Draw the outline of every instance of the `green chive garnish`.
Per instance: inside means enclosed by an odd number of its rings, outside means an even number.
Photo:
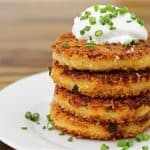
[[[133,146],[133,140],[119,140],[117,144],[118,147],[125,147],[125,146],[129,147]]]
[[[129,12],[128,8],[126,7],[122,8],[121,8],[117,11],[119,11],[120,15],[123,15]]]
[[[46,126],[43,126],[42,129],[46,129]]]
[[[107,23],[111,26],[113,26],[114,23],[111,21],[110,21]]]
[[[66,134],[64,132],[60,132],[59,135],[62,136]]]
[[[109,29],[112,30],[116,30],[116,27],[112,26],[111,25]]]
[[[124,150],[129,150],[129,147],[127,146],[125,146],[121,149]]]
[[[131,40],[131,41],[124,43],[123,46],[127,48],[133,46],[131,45],[135,45],[140,41],[136,40]]]
[[[128,23],[129,23],[133,22],[130,20],[125,21]]]
[[[109,146],[105,144],[102,144],[101,146],[101,150],[109,150]]]
[[[80,32],[81,35],[84,35],[86,31],[88,31],[92,28],[89,26],[85,26]]]
[[[62,43],[62,48],[69,48],[69,44],[67,41],[65,42]]]
[[[22,130],[27,130],[29,128],[25,127],[21,127]]]
[[[89,36],[89,40],[92,41],[92,36]]]
[[[80,20],[85,20],[89,18],[85,15],[83,16],[82,17],[81,15]]]
[[[26,112],[25,114],[25,118],[29,120],[34,122],[38,122],[40,118],[40,117],[39,113],[33,113],[33,114],[30,112]]]
[[[114,12],[116,11],[116,8],[111,5],[106,5],[106,10],[113,13]]]
[[[148,146],[144,146],[143,145],[142,150],[149,150],[149,147]]]
[[[48,130],[50,131],[56,129],[53,127],[49,127]]]
[[[86,26],[84,29],[84,31],[88,31],[92,28],[90,26]]]
[[[103,26],[104,24],[105,26],[106,22],[103,16],[100,16],[100,22]]]
[[[89,19],[89,23],[92,25],[96,24],[96,18],[94,17],[90,17]]]
[[[31,120],[36,122],[37,121],[38,121],[40,116],[39,113],[35,113],[32,115],[32,119]]]
[[[91,15],[91,12],[89,11],[85,11],[85,16],[86,14],[87,18]]]
[[[67,140],[69,141],[67,142],[72,142],[73,141],[73,137],[71,135]]]
[[[31,117],[32,119],[32,113],[30,112],[26,112],[25,114],[25,118],[29,120]]]
[[[95,49],[96,45],[93,41],[90,41],[90,42],[86,44],[86,47],[90,49]]]
[[[94,4],[94,9],[96,12],[100,9],[99,8],[98,4]]]
[[[135,137],[136,141],[140,142],[145,141],[146,141],[150,140],[150,135],[148,134],[143,134],[145,133],[141,134],[140,134]]]
[[[85,33],[84,29],[83,31],[82,29],[80,32],[81,35],[84,35]]]
[[[144,20],[140,18],[137,18],[137,22],[142,26],[144,25]]]
[[[97,37],[99,37],[103,34],[102,30],[97,30],[95,33],[96,38]]]
[[[106,7],[102,8],[100,10],[101,13],[106,13],[107,11]]]
[[[135,14],[132,13],[131,15],[131,19],[133,20],[137,20],[135,19],[137,18]]]
[[[50,114],[47,114],[46,117],[48,121],[48,122],[52,122],[53,121]]]

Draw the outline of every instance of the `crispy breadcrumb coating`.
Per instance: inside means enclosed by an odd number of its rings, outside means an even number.
[[[60,64],[69,66],[70,68],[74,68],[78,70],[102,71],[119,70],[117,69],[126,70],[141,70],[146,68],[150,68],[150,39],[149,37],[147,41],[140,41],[138,44],[128,48],[125,47],[120,44],[108,44],[96,45],[95,49],[90,49],[85,45],[87,45],[86,41],[80,41],[75,38],[72,34],[73,33],[65,33],[57,38],[56,43],[51,46],[54,50],[53,55],[53,59],[54,59],[60,62]],[[68,46],[64,48],[63,46],[62,46],[64,42],[68,42]]]
[[[83,71],[71,70],[66,66],[61,66],[58,62],[54,62],[53,65],[51,73],[52,78],[53,78],[55,83],[60,87],[66,88],[70,91],[72,90],[75,85],[77,85],[80,93],[91,97],[118,97],[135,96],[140,94],[141,92],[150,90],[150,70],[140,71],[136,72],[134,71],[130,72],[120,71],[115,71],[107,73],[105,72],[102,73],[98,72]]]
[[[84,119],[76,117],[67,112],[66,112],[57,105],[54,102],[52,105],[51,112],[51,116],[53,120],[53,124],[56,128],[60,130],[68,133],[78,137],[80,138],[84,138],[100,140],[109,140],[121,138],[126,138],[133,137],[142,132],[150,127],[150,119],[148,118],[149,119],[146,118],[142,120],[137,122],[133,122],[120,124],[111,123],[103,124],[98,124],[84,120]]]

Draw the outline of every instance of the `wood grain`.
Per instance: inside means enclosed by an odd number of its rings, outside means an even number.
[[[93,1],[89,0],[84,1],[78,0],[52,0],[48,1],[48,0],[37,1],[31,0],[10,2],[9,0],[5,1],[0,1],[0,89],[17,80],[23,77],[39,72],[47,70],[47,69],[51,62],[51,55],[52,51],[49,47],[50,43],[54,41],[57,35],[64,32],[70,31],[72,26],[73,18],[76,14],[76,13],[93,4]],[[149,15],[150,1],[148,0],[105,0],[100,3],[110,3],[123,6],[127,6],[134,12],[145,20],[146,26],[150,31],[150,13]],[[1,143],[0,143],[0,150],[12,149]],[[94,3],[99,3],[99,0],[95,0]]]

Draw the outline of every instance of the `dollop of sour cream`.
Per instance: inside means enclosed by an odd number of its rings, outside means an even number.
[[[88,8],[79,15],[79,16],[75,17],[74,22],[72,29],[72,32],[75,37],[79,40],[85,40],[88,42],[92,40],[94,43],[98,44],[102,44],[109,43],[107,44],[118,43],[124,44],[132,41],[147,40],[148,36],[148,32],[144,26],[144,21],[131,13],[126,7],[122,8],[117,7],[110,5],[99,5],[95,4],[95,5]]]

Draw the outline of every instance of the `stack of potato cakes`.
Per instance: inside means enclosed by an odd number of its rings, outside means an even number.
[[[94,139],[101,139],[105,140],[117,138],[123,138],[132,137],[144,131],[150,127],[150,38],[146,41],[140,41],[137,45],[123,46],[119,44],[112,44],[98,45],[77,40],[71,33],[67,33],[58,37],[55,43],[52,47],[54,49],[53,56],[53,64],[51,72],[51,76],[56,84],[54,100],[51,106],[51,115],[55,127],[63,131],[78,137]]]

